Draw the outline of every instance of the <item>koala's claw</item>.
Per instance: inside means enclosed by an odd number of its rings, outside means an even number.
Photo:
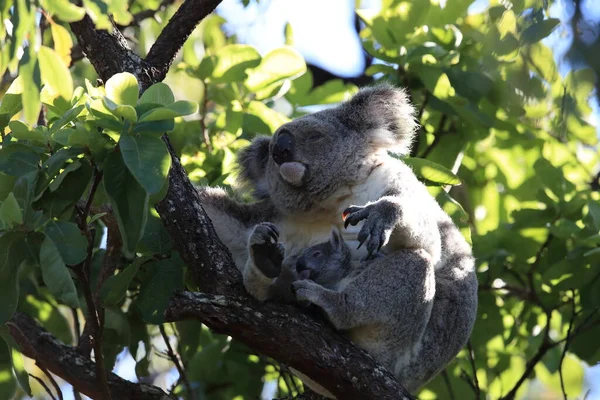
[[[357,225],[361,220],[365,220],[364,224],[358,234],[357,239],[359,243],[357,249],[360,249],[365,242],[368,253],[367,259],[371,259],[373,255],[379,252],[384,245],[388,242],[394,227],[395,220],[388,218],[386,214],[389,214],[388,205],[377,202],[363,207],[357,206],[353,206],[349,207],[343,212],[342,216],[345,228],[349,225]]]
[[[356,206],[351,206],[344,210],[342,214],[342,218],[344,222],[344,228],[346,228],[350,225],[354,226],[358,224],[361,220],[366,219],[369,215],[370,210],[369,206],[364,207]]]

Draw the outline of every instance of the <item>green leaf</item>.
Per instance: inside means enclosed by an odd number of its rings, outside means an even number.
[[[158,324],[164,322],[164,313],[174,292],[183,288],[183,263],[179,257],[173,257],[166,259],[147,264],[148,268],[147,277],[142,283],[140,293],[137,300],[137,306],[141,313],[144,320],[149,323]]]
[[[461,183],[460,179],[451,171],[444,167],[438,164],[428,160],[420,158],[408,157],[399,158],[393,155],[392,156],[401,160],[406,164],[411,167],[417,176],[418,177],[425,180],[430,183],[441,185],[460,185]]]
[[[43,134],[43,133],[38,130],[33,129],[26,124],[19,121],[12,121],[8,124],[11,131],[12,136],[20,140],[26,140],[45,141],[46,139]]]
[[[119,142],[119,146],[123,159],[129,170],[140,184],[143,186],[147,193],[151,195],[159,192],[163,186],[168,174],[171,163],[171,158],[163,140],[157,137],[144,135],[138,137],[126,135],[122,135]]]
[[[45,211],[52,217],[57,217],[61,216],[63,212],[80,200],[86,189],[90,181],[93,170],[89,163],[83,159],[78,159],[82,166],[67,173],[62,179],[63,181],[55,191],[47,190],[44,193],[35,203],[36,208],[41,208]]]
[[[2,98],[2,102],[0,104],[0,130],[9,124],[10,119],[22,109],[21,95],[23,91],[23,80],[21,76],[18,76],[12,83]]]
[[[169,86],[161,82],[159,82],[149,87],[142,95],[139,101],[140,104],[148,103],[153,104],[158,104],[166,106],[171,104],[175,102],[174,95]]]
[[[75,171],[81,167],[82,163],[76,160],[64,168],[64,170],[50,183],[49,188],[52,192],[56,191],[62,183],[66,176],[71,172]]]
[[[176,117],[193,114],[198,111],[198,104],[194,102],[184,101],[178,101],[165,107],[155,108],[149,111],[144,114],[139,118],[139,122],[147,122],[171,119]]]
[[[71,62],[71,54],[73,43],[71,36],[68,30],[61,25],[55,23],[51,23],[51,31],[52,37],[54,44],[54,49],[59,56],[67,68]]]
[[[12,373],[12,358],[11,351],[7,344],[4,340],[0,340],[0,392],[5,399],[12,399],[16,391],[17,387],[16,379]]]
[[[595,229],[600,232],[600,204],[596,201],[589,201],[588,204],[588,212],[594,224]]]
[[[262,102],[253,100],[247,105],[247,112],[244,116],[244,122],[245,128],[253,132],[266,133],[274,133],[282,124],[289,122],[289,119],[285,116],[270,108]],[[260,121],[253,121],[253,117],[259,120]]]
[[[68,101],[71,99],[73,91],[73,83],[71,75],[68,68],[61,59],[61,57],[52,49],[45,46],[41,46],[38,53],[38,57],[40,66],[42,82],[51,88],[53,92],[60,96],[64,99]]]
[[[54,243],[64,263],[68,265],[75,265],[83,261],[87,254],[87,241],[82,233],[76,225],[70,222],[62,221],[50,221],[45,228],[45,233]]]
[[[30,45],[25,51],[19,63],[19,73],[24,83],[23,85],[22,100],[24,118],[27,123],[32,124],[36,123],[38,119],[41,106],[40,96],[41,82],[40,65],[38,61],[37,55]]]
[[[116,275],[111,276],[103,283],[100,294],[103,304],[107,307],[117,306],[125,296],[131,282],[135,276],[141,264],[147,261],[151,257],[143,257],[135,260],[132,264]]]
[[[126,120],[132,122],[137,122],[137,113],[135,108],[130,105],[118,105],[111,100],[107,97],[103,97],[103,102],[107,109],[111,111],[115,116],[124,118]]]
[[[10,176],[0,172],[0,201],[4,201],[4,200],[8,195],[8,194],[12,192],[14,186],[17,179],[16,177]]]
[[[0,236],[0,324],[2,324],[10,319],[17,307],[19,295],[19,286],[17,280],[19,267],[24,259],[27,251],[25,244],[25,235],[20,232],[9,232]]]
[[[79,303],[76,289],[70,274],[56,245],[55,238],[51,238],[47,236],[42,244],[40,251],[40,265],[44,282],[52,294],[67,305],[73,308],[79,308]],[[66,236],[63,240],[70,240]],[[48,227],[45,231],[48,232]]]
[[[550,35],[560,22],[560,20],[556,18],[549,18],[539,22],[535,23],[530,26],[523,31],[521,35],[521,44],[530,44],[535,43]]]
[[[20,144],[12,144],[4,145],[0,150],[0,171],[12,176],[21,176],[31,172],[36,172],[39,168],[40,156],[30,147]]]
[[[210,70],[205,65],[204,69],[201,62],[201,68],[205,70],[211,74],[204,78],[210,78],[212,83],[242,82],[246,77],[246,70],[257,66],[261,63],[261,58],[259,53],[253,46],[240,44],[230,44],[219,49],[211,59]]]
[[[69,110],[65,113],[57,120],[50,124],[50,131],[54,133],[77,118],[82,111],[86,107],[83,105],[79,105]]]
[[[302,56],[295,50],[289,47],[283,47],[272,51],[265,56],[257,67],[247,71],[248,75],[245,85],[249,91],[257,91],[278,82],[299,76],[306,71],[306,65]]]
[[[132,107],[135,107],[137,103],[139,92],[139,88],[137,80],[133,74],[126,72],[113,75],[105,84],[106,92],[106,96],[111,100],[118,105],[128,105]]]
[[[73,4],[68,0],[41,0],[41,6],[50,14],[56,17],[65,22],[75,22],[80,20],[84,17],[85,13],[84,9]]]
[[[16,226],[23,224],[23,216],[19,205],[13,193],[11,192],[2,203],[0,206],[0,222],[2,222],[6,230]]]
[[[143,234],[146,222],[149,196],[145,190],[129,171],[122,158],[120,153],[116,152],[110,152],[105,161],[103,182],[105,191],[117,218],[124,245],[124,251],[127,256],[132,257],[138,242]]]
[[[32,397],[32,391],[29,382],[29,375],[24,366],[24,359],[22,353],[13,347],[11,350],[12,356],[13,370],[21,388],[28,396]]]

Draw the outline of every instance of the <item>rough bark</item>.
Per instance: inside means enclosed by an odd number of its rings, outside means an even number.
[[[172,17],[168,24],[161,33],[147,55],[146,61],[157,69],[158,73],[156,77],[157,81],[162,81],[164,78],[177,53],[200,21],[214,10],[222,0],[186,0]]]
[[[80,392],[94,399],[103,398],[102,389],[97,383],[95,362],[84,356],[72,347],[62,343],[28,316],[21,313],[15,313],[7,324],[11,335],[20,347],[23,354],[30,358],[35,360],[38,365],[67,381]],[[112,399],[172,400],[172,398],[159,388],[151,385],[133,383],[123,379],[114,374],[109,373],[107,379]]]
[[[200,288],[208,293],[180,293],[175,295],[165,316],[171,321],[192,318],[198,319],[217,332],[226,333],[254,349],[302,372],[342,399],[410,399],[411,397],[389,372],[379,365],[365,352],[357,348],[344,337],[322,322],[306,315],[302,310],[288,305],[257,302],[244,291],[240,276],[226,247],[220,242],[208,217],[202,208],[199,197],[170,145],[169,147],[173,162],[169,175],[169,189],[165,198],[157,205],[157,209],[181,256],[187,264]],[[177,52],[197,24],[219,4],[220,0],[186,0],[159,37],[145,61],[130,50],[122,34],[115,28],[112,33],[98,31],[88,16],[71,26],[79,44],[102,79],[106,80],[116,73],[127,71],[137,76],[142,90],[164,78]],[[102,397],[96,384],[94,363],[71,347],[63,344],[23,314],[16,314],[10,322],[10,333],[23,348],[23,352],[50,371],[72,384],[77,390],[93,398]],[[108,382],[112,397],[116,399],[165,399],[169,397],[161,390],[152,386],[133,384],[110,373]],[[300,398],[315,398],[310,394]]]
[[[274,303],[261,303],[246,296],[240,298],[200,293],[182,292],[174,296],[165,316],[168,321],[176,321],[186,319],[198,319],[215,331],[229,335],[268,356],[283,362],[300,371],[321,384],[334,394],[339,399],[410,399],[411,397],[390,372],[378,364],[364,351],[356,347],[346,338],[322,322],[310,317],[296,307]]]
[[[199,196],[189,179],[177,156],[169,144],[169,149],[172,159],[172,164],[169,176],[169,189],[164,199],[155,206],[164,224],[171,236],[177,250],[190,269],[196,283],[201,290],[208,293],[223,293],[241,295],[245,292],[241,283],[241,277],[226,246],[219,240],[210,220],[202,208]]]

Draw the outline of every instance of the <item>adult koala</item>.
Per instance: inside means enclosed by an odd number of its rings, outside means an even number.
[[[237,266],[243,273],[245,287],[256,299],[265,300],[272,297],[291,298],[290,284],[295,272],[282,267],[284,243],[286,256],[294,257],[308,247],[328,240],[332,226],[340,228],[345,219],[344,241],[351,247],[351,260],[361,260],[375,252],[381,252],[377,264],[388,263],[408,271],[401,282],[394,281],[390,296],[404,295],[405,305],[391,310],[396,301],[374,305],[351,296],[343,298],[349,326],[338,326],[342,330],[355,328],[365,322],[363,316],[368,315],[369,322],[362,330],[353,329],[353,336],[359,332],[362,336],[358,342],[373,355],[381,352],[377,318],[389,319],[391,313],[404,328],[395,332],[400,349],[387,364],[409,391],[413,391],[433,377],[454,357],[467,341],[474,323],[477,305],[477,283],[471,249],[449,217],[429,194],[408,166],[389,155],[388,151],[403,155],[408,153],[417,125],[413,116],[414,111],[404,91],[388,85],[380,85],[360,90],[351,100],[335,108],[304,116],[280,127],[272,137],[256,137],[239,157],[241,180],[254,192],[255,203],[243,204],[231,199],[222,189],[200,188],[204,208],[213,222],[218,235],[231,251]],[[302,285],[304,299],[313,299],[321,294],[316,285]]]

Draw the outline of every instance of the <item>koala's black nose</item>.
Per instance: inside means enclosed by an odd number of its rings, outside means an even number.
[[[294,138],[290,133],[286,132],[282,132],[277,135],[276,141],[273,147],[272,154],[273,159],[276,163],[280,165],[286,162],[290,162],[294,160]]]
[[[296,266],[296,270],[299,274],[301,272],[309,269],[306,263],[306,258],[305,260],[304,254],[297,259]]]

